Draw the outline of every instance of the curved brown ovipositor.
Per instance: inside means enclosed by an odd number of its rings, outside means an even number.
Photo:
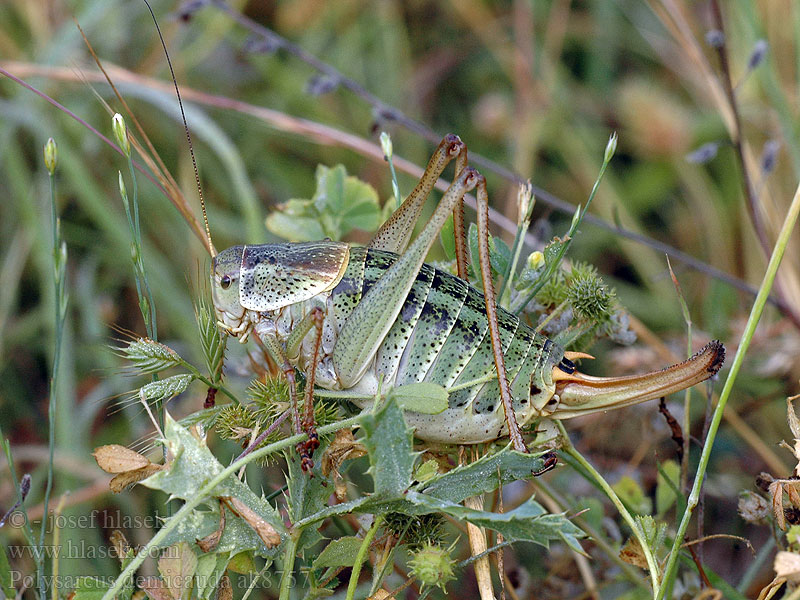
[[[665,396],[692,386],[714,376],[724,364],[725,350],[721,342],[715,340],[708,344],[691,358],[662,370],[640,375],[617,377],[593,377],[576,371],[569,374],[554,368],[553,378],[556,383],[556,393],[560,398],[560,402],[550,418],[565,419],[586,414],[618,408]]]

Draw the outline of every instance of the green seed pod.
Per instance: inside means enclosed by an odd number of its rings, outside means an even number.
[[[444,590],[447,583],[454,578],[453,567],[455,563],[452,559],[448,550],[436,545],[427,544],[415,553],[409,562],[411,569],[410,574],[417,578],[425,586],[437,586]]]
[[[390,512],[385,515],[384,528],[413,550],[421,548],[426,545],[439,544],[443,541],[444,536],[443,523],[443,518],[439,515],[433,513],[424,515],[412,516],[397,512]]]
[[[575,312],[580,318],[597,323],[603,323],[610,318],[614,304],[615,293],[607,287],[598,276],[587,273],[581,273],[570,281],[567,292],[567,296]]]

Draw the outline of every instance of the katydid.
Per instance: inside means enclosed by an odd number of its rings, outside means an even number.
[[[422,441],[470,445],[509,436],[516,451],[527,451],[520,429],[539,417],[563,419],[658,398],[702,382],[717,373],[724,360],[724,346],[715,340],[687,361],[660,371],[637,376],[601,378],[582,375],[572,361],[583,354],[567,352],[516,317],[496,306],[491,281],[488,250],[488,202],[485,179],[466,164],[466,147],[457,136],[447,135],[438,147],[417,186],[365,248],[334,241],[233,246],[214,257],[211,276],[214,302],[221,327],[244,340],[253,332],[276,359],[290,380],[295,430],[307,432],[310,441],[299,448],[307,469],[316,443],[311,405],[313,385],[329,390],[348,390],[364,400],[353,400],[362,408],[371,404],[377,391],[416,382],[432,382],[449,390],[447,409],[437,414],[406,413],[407,422]],[[478,203],[479,252],[483,291],[473,288],[466,280],[462,221],[456,217],[458,278],[423,263],[426,256],[449,214],[460,215],[464,194],[474,190]],[[409,245],[410,236],[424,202],[444,168],[456,157],[456,176],[420,235]],[[301,420],[294,389],[294,368],[307,373],[306,416]]]

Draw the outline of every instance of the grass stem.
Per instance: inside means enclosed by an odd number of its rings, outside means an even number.
[[[752,308],[728,375],[713,414],[711,424],[703,448],[692,488],[688,500],[686,509],[680,522],[664,572],[664,585],[656,596],[660,600],[664,599],[664,591],[670,587],[676,572],[679,552],[694,510],[698,505],[700,493],[707,469],[712,449],[724,410],[754,334],[775,279],[776,274],[800,211],[800,186],[799,184],[785,218],[757,296]]]

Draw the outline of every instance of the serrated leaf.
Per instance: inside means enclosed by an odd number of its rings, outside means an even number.
[[[158,561],[158,569],[163,581],[170,593],[173,600],[181,600],[190,587],[197,567],[197,557],[187,542],[182,542],[166,549]]]
[[[448,408],[448,392],[443,386],[428,382],[417,382],[395,387],[390,390],[388,397],[396,401],[402,410],[426,414],[438,414]]]
[[[93,577],[80,577],[77,581],[73,600],[101,600],[105,593],[110,589],[110,585],[100,579]],[[15,596],[9,596],[13,598]]]
[[[365,433],[364,444],[367,449],[371,465],[370,472],[374,480],[376,496],[391,498],[401,495],[410,485],[416,454],[412,450],[412,434],[406,425],[401,410],[395,401],[388,399],[376,413],[364,414],[362,421],[362,428]]]
[[[165,443],[173,459],[166,468],[142,482],[145,486],[163,491],[171,496],[183,499],[195,498],[203,486],[222,471],[223,467],[204,444],[165,412]],[[217,528],[219,521],[219,508],[213,497],[231,496],[239,499],[273,527],[284,538],[286,533],[281,517],[269,503],[254,494],[248,486],[232,475],[219,484],[210,494],[209,499],[214,505],[211,511],[194,511],[180,523],[168,538],[171,544],[181,540],[193,543],[196,538],[206,536]],[[279,548],[267,548],[254,532],[241,518],[226,519],[226,527],[217,550],[236,552],[254,549],[260,556],[271,558],[277,555]]]
[[[462,505],[410,490],[404,497],[405,501],[428,512],[442,512],[458,520],[465,520],[479,526],[495,530],[500,533],[509,541],[526,541],[536,543],[546,547],[553,541],[562,541],[577,552],[583,552],[577,540],[585,535],[581,530],[562,514],[550,514],[532,498],[513,510],[505,513],[495,513],[468,508]]]
[[[184,392],[195,378],[193,374],[179,374],[164,379],[151,382],[141,388],[141,392],[148,401],[166,401]]]
[[[312,568],[339,567],[350,567],[354,565],[356,557],[363,543],[363,539],[353,536],[346,536],[330,542],[313,562]]]
[[[470,464],[458,467],[444,474],[434,476],[420,487],[424,494],[459,504],[466,498],[494,491],[501,483],[504,485],[513,481],[532,478],[545,467],[544,453],[538,454],[528,454],[517,452],[508,447],[497,453],[485,456]]]

